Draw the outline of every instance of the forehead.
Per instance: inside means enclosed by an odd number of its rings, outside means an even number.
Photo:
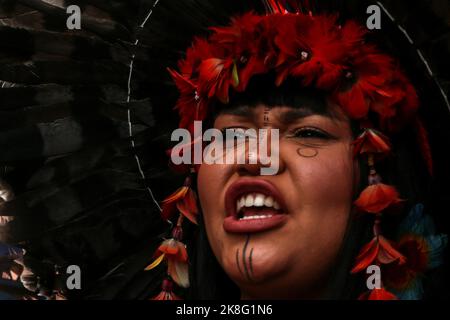
[[[253,122],[268,121],[276,121],[282,124],[289,124],[307,117],[318,115],[318,116],[322,116],[334,121],[344,121],[348,122],[349,120],[341,109],[336,105],[330,103],[328,104],[320,104],[310,100],[309,103],[294,106],[286,105],[270,105],[259,103],[250,105],[246,104],[235,106],[228,108],[224,108],[217,114],[216,120],[218,116],[237,119]]]

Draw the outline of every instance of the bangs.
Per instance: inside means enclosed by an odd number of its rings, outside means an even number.
[[[230,96],[230,100],[228,104],[224,104],[217,102],[212,105],[211,112],[208,118],[211,122],[208,121],[208,125],[212,125],[215,119],[221,114],[239,114],[241,109],[251,108],[263,105],[271,108],[284,106],[303,110],[306,114],[315,115],[321,115],[338,120],[342,120],[342,114],[338,112],[336,107],[331,105],[328,99],[328,93],[322,90],[310,87],[302,87],[296,79],[287,78],[280,87],[275,86],[275,75],[263,75],[261,76],[256,76],[250,81],[248,86],[244,92],[234,92]]]

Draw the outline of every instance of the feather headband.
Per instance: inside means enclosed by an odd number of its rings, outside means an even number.
[[[250,13],[233,18],[230,26],[211,28],[212,34],[206,39],[197,38],[187,52],[185,59],[179,62],[179,71],[169,70],[180,93],[176,107],[181,118],[180,127],[190,129],[194,120],[205,120],[210,105],[216,100],[226,105],[234,93],[244,91],[252,77],[271,72],[276,74],[275,86],[280,86],[289,77],[297,79],[299,87],[314,87],[328,92],[330,98],[340,106],[352,119],[365,120],[370,112],[377,115],[378,122],[375,126],[386,132],[397,131],[415,115],[419,104],[416,91],[391,57],[378,51],[374,45],[365,43],[364,38],[366,30],[353,21],[338,26],[336,16],[311,16],[303,14],[279,13],[262,16]]]

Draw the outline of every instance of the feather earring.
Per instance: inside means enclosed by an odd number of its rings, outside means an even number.
[[[147,271],[154,269],[164,261],[167,263],[167,276],[162,285],[162,292],[153,299],[158,300],[176,300],[180,298],[173,294],[173,282],[180,287],[185,288],[190,287],[188,269],[188,255],[185,244],[183,242],[183,224],[185,217],[192,223],[197,224],[196,217],[198,213],[197,200],[197,196],[195,192],[191,187],[194,171],[191,167],[191,175],[185,179],[184,185],[163,201],[163,206],[162,217],[167,220],[171,218],[177,208],[179,213],[176,225],[171,232],[171,238],[163,241],[154,254],[154,261],[144,269]]]
[[[161,262],[166,261],[167,265],[167,276],[165,280],[163,280],[161,293],[153,299],[156,300],[175,300],[177,296],[173,295],[173,282],[183,288],[189,287],[188,262],[188,256],[185,244],[181,242],[183,237],[182,224],[184,218],[184,214],[180,214],[176,225],[172,231],[172,238],[163,241],[154,254],[154,260],[150,265],[145,268],[145,272],[151,270],[157,267]]]
[[[388,155],[391,149],[388,138],[377,131],[372,129],[365,129],[363,133],[354,141],[354,156],[365,155],[367,158],[369,170],[368,185],[362,192],[354,204],[359,211],[365,212],[375,216],[373,228],[373,239],[361,249],[356,259],[355,265],[351,271],[352,274],[358,273],[366,269],[373,264],[379,267],[387,264],[397,264],[401,265],[405,263],[406,259],[396,248],[396,244],[384,237],[381,228],[381,221],[382,215],[388,209],[400,204],[403,200],[399,198],[399,194],[395,187],[382,183],[382,179],[375,169],[375,159],[381,159]],[[391,300],[396,299],[395,295],[387,291],[381,282],[381,287],[362,294],[358,299],[365,300]]]

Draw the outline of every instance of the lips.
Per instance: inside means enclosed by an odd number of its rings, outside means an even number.
[[[230,233],[253,233],[266,231],[280,227],[286,222],[287,218],[286,214],[287,212],[284,200],[277,188],[271,183],[265,180],[259,179],[241,179],[230,186],[225,195],[225,208],[228,216],[224,219],[223,228]]]

